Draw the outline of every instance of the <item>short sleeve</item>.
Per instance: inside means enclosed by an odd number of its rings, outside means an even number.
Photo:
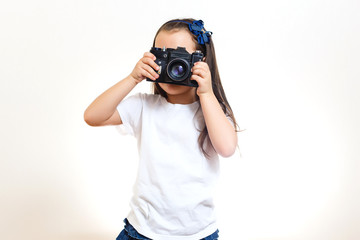
[[[139,131],[141,120],[140,122],[143,106],[142,94],[138,92],[138,94],[133,95],[121,101],[119,105],[117,106],[117,110],[120,116],[122,123],[122,124],[116,126],[117,130],[122,134],[127,135],[125,134],[129,134],[133,136],[136,136]]]

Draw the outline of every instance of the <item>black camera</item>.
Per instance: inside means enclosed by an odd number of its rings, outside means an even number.
[[[155,80],[147,79],[147,81],[158,82],[172,84],[182,85],[194,87],[198,87],[198,83],[194,80],[190,80],[192,74],[191,69],[195,62],[202,61],[204,56],[202,52],[198,50],[191,54],[187,52],[185,48],[181,47],[177,47],[177,49],[169,48],[160,48],[152,47],[150,52],[156,56],[155,63],[161,68],[156,72],[159,74],[159,78]]]

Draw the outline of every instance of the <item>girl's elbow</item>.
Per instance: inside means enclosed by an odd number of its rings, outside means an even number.
[[[223,141],[225,140],[219,142],[219,141],[214,145],[213,146],[216,152],[222,157],[226,158],[230,157],[235,153],[237,146],[238,143],[236,134],[234,134],[233,138],[224,139],[228,141]]]
[[[231,148],[227,149],[226,149],[219,152],[217,153],[222,157],[227,158],[232,156],[235,152],[235,148],[233,149],[229,149]]]
[[[217,153],[222,157],[226,158],[230,157],[235,153],[236,149],[236,145],[226,145],[228,146],[223,146],[221,149],[217,150]]]
[[[84,114],[84,121],[90,126],[99,126],[99,125],[96,121],[94,117],[87,111],[85,111]]]

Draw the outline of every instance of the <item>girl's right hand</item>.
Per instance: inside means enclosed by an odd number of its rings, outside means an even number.
[[[155,62],[156,57],[151,53],[150,52],[146,52],[143,56],[137,63],[135,67],[131,73],[130,76],[138,83],[145,79],[145,78],[149,78],[153,80],[155,80],[160,76],[154,70],[158,71],[159,67]]]

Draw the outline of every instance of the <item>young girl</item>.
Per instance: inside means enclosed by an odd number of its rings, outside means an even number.
[[[219,173],[219,156],[228,157],[234,153],[237,145],[237,126],[233,113],[227,100],[220,80],[211,33],[205,30],[202,20],[196,21],[192,19],[177,19],[165,23],[157,32],[152,46],[160,48],[170,48],[185,47],[190,54],[199,49],[204,55],[204,61],[196,62],[192,69],[191,80],[198,82],[198,87],[184,86],[158,82],[154,83],[153,94],[137,94],[124,99],[135,86],[147,78],[155,80],[159,77],[158,73],[159,67],[155,62],[156,58],[152,53],[146,52],[138,62],[129,76],[119,82],[99,96],[85,111],[84,118],[90,126],[121,125],[138,140],[139,164],[138,174],[134,188],[134,194],[130,204],[131,210],[125,221],[125,227],[116,240],[139,239],[172,240],[213,240],[218,238],[218,233],[214,211],[212,192]]]

